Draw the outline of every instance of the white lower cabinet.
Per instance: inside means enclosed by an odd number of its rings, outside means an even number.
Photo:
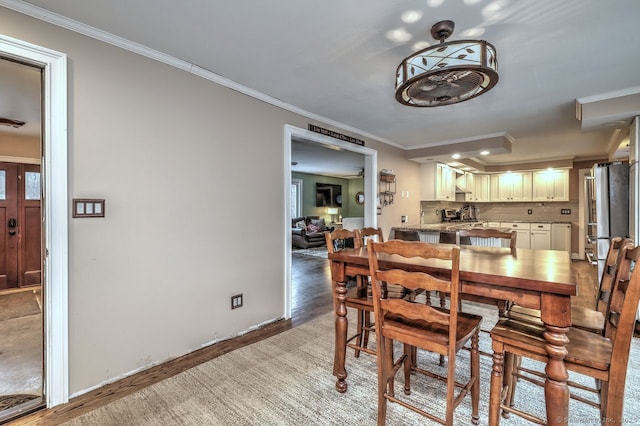
[[[440,233],[435,231],[420,231],[419,234],[421,242],[423,242],[435,244],[439,243],[439,237]]]
[[[530,248],[533,249],[547,250],[551,249],[551,223],[530,223]]]
[[[501,222],[499,227],[505,228],[509,228],[517,232],[516,247],[521,248],[530,249],[530,223],[512,222]]]

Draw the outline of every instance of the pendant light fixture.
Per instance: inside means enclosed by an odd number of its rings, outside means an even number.
[[[441,42],[415,53],[404,59],[398,67],[396,74],[396,100],[404,105],[419,107],[433,107],[453,104],[465,101],[482,94],[494,87],[498,81],[496,50],[493,45],[483,40],[444,41],[453,33],[455,26],[454,21],[446,20],[434,24],[430,32],[433,38]]]

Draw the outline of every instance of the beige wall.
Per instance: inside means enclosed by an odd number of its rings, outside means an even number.
[[[290,166],[284,164],[284,124],[305,128],[310,120],[257,100],[175,68],[0,7],[0,27],[5,35],[68,54],[69,198],[91,197],[106,198],[105,219],[69,219],[69,323],[70,394],[78,394],[134,371],[192,351],[212,341],[233,336],[252,327],[284,316],[285,239],[284,180]],[[378,168],[395,168],[402,184],[411,191],[411,199],[400,199],[377,218],[387,234],[391,226],[399,225],[401,214],[415,215],[419,210],[417,168],[396,149],[354,134],[365,141],[368,148],[379,149]],[[230,311],[230,295],[244,292],[244,308]]]

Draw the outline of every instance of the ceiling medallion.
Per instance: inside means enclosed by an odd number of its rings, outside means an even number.
[[[405,105],[419,107],[433,107],[453,104],[465,101],[482,94],[494,87],[498,81],[496,50],[494,46],[483,40],[464,40],[444,42],[453,32],[455,25],[453,21],[447,20],[436,23],[431,30],[432,37],[440,42],[405,58],[397,68],[396,77],[396,100]]]

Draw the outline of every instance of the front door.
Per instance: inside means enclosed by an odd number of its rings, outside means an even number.
[[[40,165],[8,163],[0,162],[0,290],[37,285],[41,283],[41,230],[40,197]]]

